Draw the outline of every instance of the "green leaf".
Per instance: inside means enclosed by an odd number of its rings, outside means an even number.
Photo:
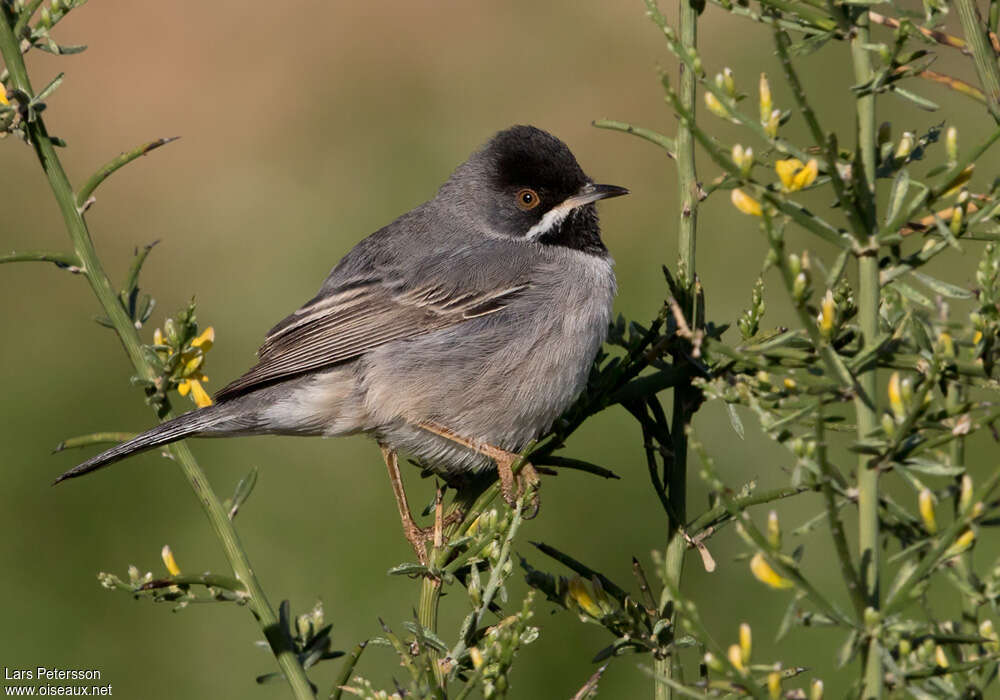
[[[936,111],[940,108],[938,104],[928,99],[897,86],[892,86],[890,92],[911,102],[921,109],[928,111]]]
[[[971,299],[974,295],[970,290],[939,280],[926,274],[915,271],[911,274],[936,293],[946,298],[963,299]]]
[[[957,476],[965,473],[966,470],[962,467],[958,467],[922,458],[908,458],[901,466],[908,469],[932,476]]]
[[[253,467],[247,475],[238,484],[229,505],[228,514],[230,520],[234,519],[240,508],[251,494],[256,484],[259,472],[257,467]]]
[[[50,96],[61,84],[64,78],[64,73],[59,73],[53,80],[34,97],[33,102],[38,103],[42,102]]]
[[[430,573],[429,568],[425,565],[413,563],[403,563],[388,570],[387,575],[404,575],[409,576],[422,575],[426,575]]]
[[[897,216],[901,210],[910,185],[910,177],[907,169],[901,169],[894,179],[890,193],[885,220],[887,224]]]
[[[894,284],[894,289],[909,301],[930,310],[934,310],[935,306],[931,300],[913,288],[897,280]]]
[[[726,405],[731,427],[741,440],[745,439],[745,433],[742,421],[736,410],[734,405],[728,402]]]
[[[142,145],[128,152],[123,153],[103,166],[93,174],[78,193],[76,200],[77,206],[82,207],[96,188],[110,175],[125,165],[157,148],[177,140],[180,137],[169,137],[155,140]]]
[[[858,650],[858,631],[851,631],[838,651],[836,658],[836,664],[838,668],[843,668],[849,663]]]

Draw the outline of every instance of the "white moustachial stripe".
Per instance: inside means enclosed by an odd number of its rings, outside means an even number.
[[[525,237],[528,240],[536,240],[560,225],[575,207],[582,203],[578,201],[574,201],[572,198],[547,211],[539,221],[526,232]]]

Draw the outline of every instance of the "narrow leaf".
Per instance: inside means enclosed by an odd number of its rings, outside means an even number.
[[[42,102],[48,98],[60,85],[64,78],[64,73],[59,73],[45,88],[34,97],[33,102],[37,103]]]
[[[141,156],[145,155],[153,150],[176,140],[181,137],[169,137],[152,141],[120,155],[99,169],[85,184],[77,195],[77,206],[82,207],[94,191],[106,178],[119,169]]]
[[[940,108],[937,103],[897,86],[892,86],[891,91],[892,93],[911,102],[921,109],[928,111],[936,111]]]
[[[912,272],[913,276],[920,280],[921,282],[936,293],[944,297],[958,299],[969,299],[973,297],[973,293],[967,289],[942,281],[920,272]]]
[[[726,405],[731,427],[741,440],[745,439],[745,433],[742,421],[735,409],[734,405],[728,402]]]

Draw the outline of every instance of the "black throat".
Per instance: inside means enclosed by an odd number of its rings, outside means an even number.
[[[599,224],[596,209],[593,204],[587,204],[574,210],[561,222],[555,227],[541,236],[537,239],[541,244],[565,247],[601,257],[607,257],[608,251],[601,238]]]

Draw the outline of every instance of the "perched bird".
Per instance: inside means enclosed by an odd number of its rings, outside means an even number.
[[[595,201],[628,193],[623,187],[593,184],[562,140],[532,126],[515,126],[499,133],[455,170],[434,197],[358,243],[332,270],[316,296],[269,331],[253,368],[218,392],[215,403],[170,420],[98,455],[61,475],[56,482],[85,474],[135,453],[185,438],[272,434],[338,436],[362,432],[372,435],[383,449],[406,534],[421,558],[426,533],[413,522],[402,487],[396,453],[402,451],[445,475],[498,468],[505,499],[513,501],[515,488],[511,467],[520,450],[549,428],[585,386],[590,367],[607,333],[616,285],[611,259],[601,239]]]

